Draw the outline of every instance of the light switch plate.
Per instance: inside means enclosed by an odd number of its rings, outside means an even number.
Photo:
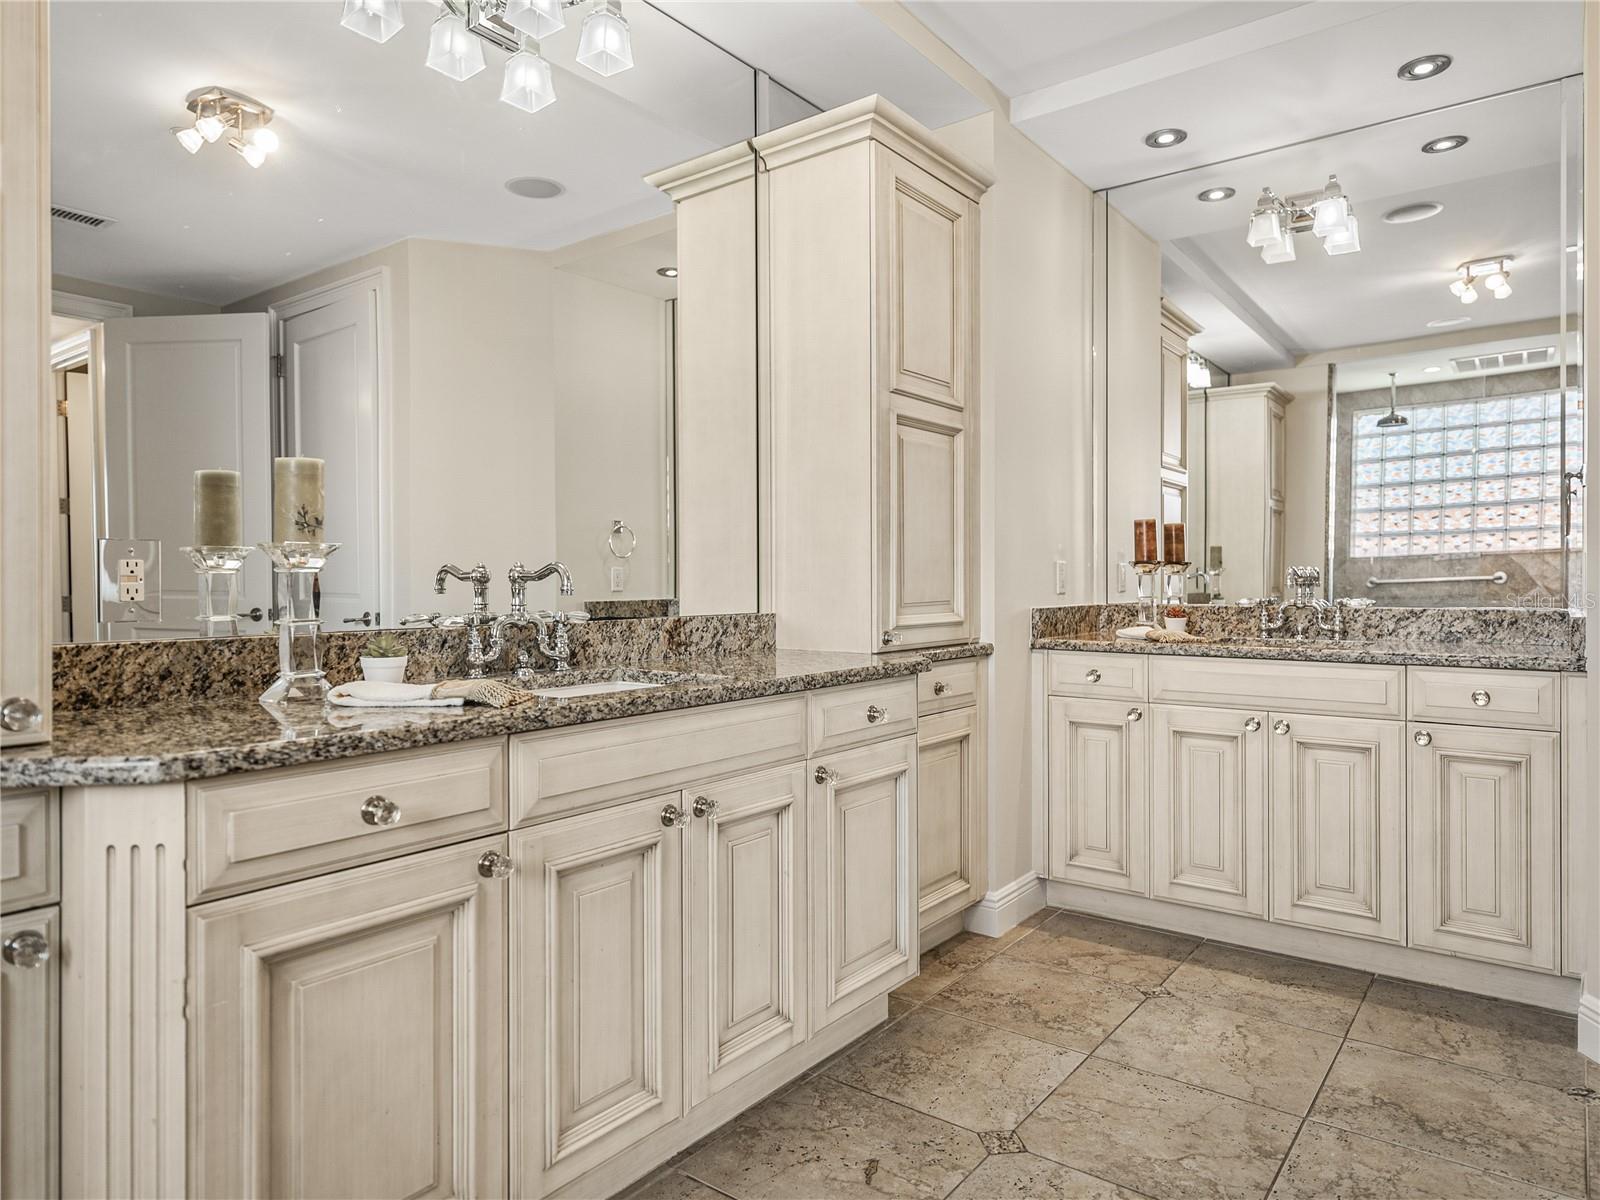
[[[109,624],[160,622],[162,616],[160,545],[158,540],[136,539],[99,539],[99,622]]]
[[[612,566],[609,570],[609,586],[612,593],[622,592],[626,586],[626,568],[621,566]]]
[[[1062,596],[1067,595],[1067,570],[1068,564],[1063,560],[1055,560],[1054,565],[1054,579],[1055,595]]]

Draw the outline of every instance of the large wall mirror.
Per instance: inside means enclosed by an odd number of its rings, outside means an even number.
[[[1453,606],[1576,605],[1581,599],[1583,450],[1586,407],[1581,388],[1581,80],[1566,74],[1532,86],[1111,189],[1101,210],[1109,400],[1108,593],[1117,600],[1131,516],[1188,523],[1193,601],[1280,596],[1289,565],[1317,566],[1329,595],[1368,598],[1380,604]],[[1551,60],[1577,58],[1577,6],[1539,6]],[[1141,472],[1118,473],[1118,453],[1153,442],[1160,455],[1140,450]]]
[[[393,30],[361,4],[197,1],[193,3],[59,3],[51,5],[55,340],[62,488],[59,640],[195,635],[195,577],[182,547],[193,543],[194,472],[214,467],[240,472],[244,543],[270,539],[274,455],[325,459],[327,540],[343,544],[321,577],[324,622],[333,629],[396,624],[410,614],[465,609],[468,592],[434,595],[439,564],[485,562],[496,575],[490,603],[504,611],[507,567],[562,559],[572,568],[579,600],[674,596],[673,446],[677,262],[672,203],[643,176],[756,133],[756,72],[643,0],[624,5],[633,66],[602,75],[581,32],[595,5],[558,5],[566,26],[536,43],[557,98],[546,105],[545,69],[523,56],[498,4],[404,2]],[[159,614],[103,607],[107,573],[123,542],[154,547]],[[270,568],[259,552],[244,567],[240,632],[269,632]],[[782,120],[811,110],[784,93]],[[196,92],[226,89],[216,105]]]

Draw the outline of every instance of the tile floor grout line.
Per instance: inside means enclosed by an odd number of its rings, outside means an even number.
[[[1485,1068],[1412,1050],[1347,1035],[1345,1041],[1377,1049],[1398,1053],[1486,1076],[1492,1079],[1524,1084],[1558,1092],[1566,1096],[1565,1086],[1489,1070]]]
[[[946,1200],[962,1187],[989,1159],[996,1156],[985,1148],[985,1152],[983,1156],[957,1183],[953,1188],[943,1194],[944,1200]]]
[[[1272,1193],[1297,1145],[1308,1121],[1308,1117],[1302,1117],[1297,1127],[1294,1135],[1279,1162],[1272,1178],[1263,1194],[1263,1200],[1270,1200]]]

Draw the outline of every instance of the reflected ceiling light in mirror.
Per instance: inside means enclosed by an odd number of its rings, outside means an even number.
[[[1472,318],[1468,316],[1460,316],[1453,318],[1432,320],[1426,323],[1426,328],[1435,329],[1449,328],[1472,322]]]
[[[561,0],[506,0],[500,16],[508,25],[531,38],[540,39],[550,36],[565,27],[564,6]]]
[[[1470,139],[1466,135],[1452,134],[1433,139],[1423,144],[1421,148],[1423,153],[1432,154],[1446,153],[1460,148],[1468,143]]]
[[[595,8],[584,18],[576,60],[598,74],[608,77],[634,66],[628,21],[621,15],[620,0],[596,0]]]
[[[1247,244],[1261,250],[1263,261],[1270,264],[1295,260],[1293,234],[1307,232],[1320,237],[1326,254],[1337,255],[1360,252],[1358,219],[1335,174],[1330,174],[1324,187],[1319,191],[1280,197],[1269,187],[1264,187],[1252,213],[1247,232]]]
[[[246,95],[215,85],[190,91],[185,101],[187,109],[195,116],[190,127],[176,127],[171,131],[185,151],[195,155],[204,144],[215,143],[227,133],[227,144],[234,149],[253,167],[260,167],[279,144],[277,133],[267,127],[275,115],[270,107]]]
[[[660,276],[667,278],[677,278],[679,274],[678,268],[674,266],[665,266],[656,269],[656,273]]]
[[[1187,132],[1181,128],[1169,127],[1156,130],[1146,135],[1143,140],[1145,145],[1156,149],[1168,148],[1177,145],[1186,140]]]
[[[1440,373],[1443,368],[1437,365],[1432,365],[1421,368],[1424,374]]]
[[[1293,232],[1285,229],[1280,240],[1275,244],[1262,247],[1262,258],[1265,263],[1272,264],[1294,261],[1296,257]]]
[[[1212,383],[1212,377],[1209,364],[1198,352],[1190,351],[1186,359],[1186,384],[1191,389],[1205,389],[1210,387]]]
[[[1402,65],[1396,73],[1399,78],[1406,81],[1421,81],[1435,77],[1449,68],[1453,61],[1449,54],[1431,54],[1411,59]]]
[[[1478,285],[1482,285],[1498,300],[1507,299],[1512,293],[1510,282],[1510,265],[1514,260],[1510,255],[1474,260],[1459,264],[1456,270],[1456,277],[1449,286],[1451,291],[1464,304],[1475,303],[1479,297]]]
[[[1441,213],[1445,207],[1440,203],[1435,201],[1423,201],[1397,207],[1385,213],[1382,218],[1385,223],[1394,224],[1403,224],[1412,223],[1428,219]]]
[[[1262,250],[1280,243],[1284,232],[1282,203],[1270,188],[1263,188],[1251,217],[1247,233],[1247,245]]]
[[[507,181],[504,186],[509,192],[522,198],[542,200],[555,198],[565,192],[565,186],[556,180],[540,177],[518,177]]]
[[[402,28],[404,23],[399,0],[345,0],[340,25],[378,43],[384,43]]]
[[[500,99],[507,104],[530,113],[536,112],[554,102],[557,98],[550,64],[539,54],[537,43],[529,39],[519,51],[508,59],[505,65]]]
[[[1199,192],[1197,198],[1203,202],[1218,202],[1226,200],[1236,195],[1235,189],[1231,187],[1212,187]]]
[[[1404,427],[1409,424],[1408,418],[1399,414],[1396,409],[1397,397],[1396,372],[1389,372],[1390,388],[1390,405],[1388,413],[1378,419],[1376,425],[1380,428],[1393,428]]]
[[[466,19],[447,4],[443,6],[430,31],[429,47],[424,64],[459,83],[481,72],[486,66],[481,43],[468,29]]]

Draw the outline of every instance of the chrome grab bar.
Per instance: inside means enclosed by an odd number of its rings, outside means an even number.
[[[1373,576],[1367,580],[1368,588],[1383,586],[1410,584],[1438,584],[1487,582],[1499,585],[1506,583],[1508,579],[1507,572],[1498,571],[1490,575],[1473,575],[1422,577],[1383,579]]]

